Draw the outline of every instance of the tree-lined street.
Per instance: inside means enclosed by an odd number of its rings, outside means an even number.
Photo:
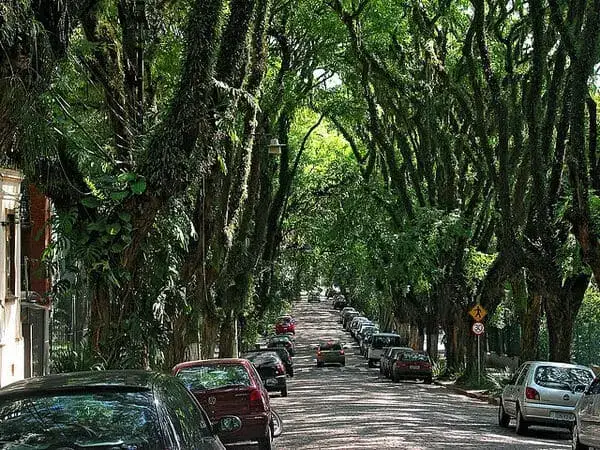
[[[514,426],[506,431],[497,425],[497,410],[495,406],[454,393],[441,386],[408,381],[396,383],[380,377],[378,368],[369,369],[356,347],[347,350],[346,367],[330,366],[316,368],[315,351],[310,347],[321,337],[333,337],[352,344],[352,337],[343,331],[338,321],[339,311],[331,310],[330,302],[323,299],[322,303],[308,303],[304,297],[294,305],[293,313],[298,321],[296,343],[297,355],[294,359],[295,375],[289,382],[289,394],[288,398],[272,397],[272,404],[284,419],[284,433],[274,441],[276,449],[377,449],[381,448],[418,449],[470,448],[477,449],[569,449],[569,431],[546,428],[533,428],[527,437],[515,435]]]

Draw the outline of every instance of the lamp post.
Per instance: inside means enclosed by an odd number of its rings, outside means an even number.
[[[278,140],[279,139],[275,137],[271,139],[269,144],[268,149],[269,154],[274,155],[280,155],[281,153],[281,148],[285,146],[285,144],[280,144]]]

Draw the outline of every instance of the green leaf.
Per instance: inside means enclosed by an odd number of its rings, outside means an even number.
[[[131,184],[131,191],[135,194],[142,194],[146,189],[146,183],[144,179],[138,179],[138,180]]]
[[[128,196],[128,192],[126,191],[117,191],[111,193],[111,198],[114,200],[119,202],[123,200]]]
[[[127,172],[120,174],[117,179],[118,179],[119,182],[127,182],[134,181],[136,178],[137,177],[135,173]]]
[[[81,199],[81,204],[89,208],[95,208],[99,207],[101,203],[100,202],[96,197],[90,197],[92,196],[88,197],[85,197]]]
[[[131,214],[126,212],[121,212],[118,214],[120,219],[124,222],[130,222],[131,220]]]
[[[108,230],[107,230],[109,234],[114,236],[114,235],[118,234],[121,229],[121,225],[118,223],[113,223],[108,226]]]

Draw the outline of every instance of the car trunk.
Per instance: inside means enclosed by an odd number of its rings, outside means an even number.
[[[545,403],[560,406],[570,407],[574,407],[582,394],[574,393],[570,390],[564,389],[552,389],[541,387],[540,389],[536,389],[539,393],[541,403]]]
[[[263,380],[270,378],[276,377],[278,374],[277,375],[277,370],[275,366],[271,365],[263,364],[265,365],[261,365],[255,366],[260,376]]]
[[[220,419],[223,415],[245,415],[250,413],[250,393],[255,389],[248,386],[239,386],[230,388],[193,391],[193,393],[213,422]]]

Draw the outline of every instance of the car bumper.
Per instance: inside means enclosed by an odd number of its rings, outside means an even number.
[[[268,392],[269,391],[280,391],[286,387],[286,375],[281,375],[276,377],[270,378],[263,380],[265,386]]]
[[[563,406],[525,402],[521,406],[521,412],[525,420],[532,423],[561,427],[569,427],[575,422],[574,407],[572,406]]]
[[[266,412],[265,413],[257,414],[242,416],[237,416],[241,419],[242,427],[238,430],[234,432],[219,433],[219,437],[223,444],[227,444],[251,441],[256,441],[267,436],[267,430],[269,426],[269,416]]]
[[[394,369],[393,374],[401,378],[423,379],[432,378],[432,372],[430,371],[405,370]]]
[[[345,364],[345,357],[335,357],[337,358],[331,357],[324,358],[320,357],[317,357],[317,361],[323,364]]]

